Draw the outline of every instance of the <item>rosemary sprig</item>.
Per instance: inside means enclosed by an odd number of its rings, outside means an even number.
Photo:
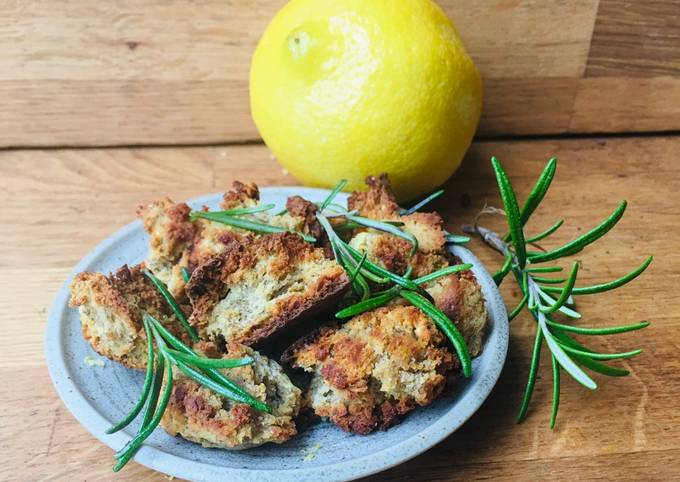
[[[119,471],[133,456],[158,425],[166,408],[172,389],[173,377],[172,366],[176,367],[188,377],[226,398],[238,403],[243,403],[263,412],[271,413],[271,407],[251,395],[218,370],[250,365],[255,361],[250,357],[231,359],[211,359],[199,355],[174,335],[156,319],[147,313],[142,317],[147,340],[147,367],[144,383],[139,399],[125,417],[105,432],[110,435],[129,425],[146,406],[139,431],[116,455],[117,462],[114,466],[113,471]],[[143,273],[148,277],[172,309],[182,326],[194,342],[198,341],[198,336],[179,306],[164,284],[148,270],[144,269]],[[161,393],[164,380],[166,386]],[[156,347],[154,351],[154,339]]]
[[[200,218],[242,229],[264,234],[271,234],[285,232],[289,232],[285,228],[247,219],[241,218],[236,215],[230,214],[225,214],[225,212],[217,212],[193,211],[189,217],[193,221]],[[294,232],[299,235],[306,241],[312,243],[316,242],[316,238],[300,232]]]
[[[227,387],[232,393],[226,397],[238,403],[245,403],[261,411],[270,413],[270,408],[246,392],[239,386],[224,375],[218,369],[211,368],[204,370],[206,375],[211,379]],[[156,322],[152,325],[162,336],[165,341],[174,349],[189,355],[199,356],[196,352],[184,344],[176,337],[165,328],[162,324]],[[156,320],[149,317],[152,322]]]
[[[410,280],[411,269],[403,276],[398,275],[367,259],[366,253],[361,253],[343,240],[335,231],[324,212],[327,207],[333,207],[332,202],[344,185],[342,180],[321,205],[321,209],[317,212],[317,218],[329,238],[334,255],[354,282],[354,288],[361,297],[360,302],[336,313],[339,318],[346,318],[385,305],[399,295],[426,314],[447,337],[451,342],[460,360],[464,376],[471,377],[471,356],[463,337],[452,321],[434,305],[431,295],[420,286],[441,276],[470,268],[470,264],[452,266],[417,280]],[[369,288],[357,287],[357,280],[366,279],[382,284],[393,283],[392,287],[371,298]],[[361,226],[366,226],[392,233],[393,225],[385,226],[380,223],[365,223]],[[361,223],[352,215],[346,215],[350,222]],[[335,212],[342,212],[344,208],[338,207]],[[417,249],[417,240],[413,244]]]
[[[535,273],[558,273],[563,269],[558,266],[534,266],[537,264],[561,259],[579,252],[611,230],[621,218],[626,208],[626,201],[621,202],[614,212],[602,222],[591,230],[558,248],[541,252],[528,250],[528,245],[547,238],[561,227],[564,221],[560,220],[540,234],[527,237],[524,233],[524,226],[545,196],[556,172],[557,162],[554,158],[549,161],[529,195],[528,199],[520,210],[510,181],[501,164],[495,157],[490,160],[496,176],[510,233],[503,238],[492,231],[478,225],[463,227],[467,233],[479,235],[486,243],[505,257],[504,266],[493,276],[499,286],[508,274],[513,273],[523,295],[520,302],[510,313],[509,320],[515,318],[522,310],[527,309],[536,322],[536,332],[528,379],[517,418],[518,423],[525,419],[534,389],[543,343],[547,346],[551,354],[553,389],[553,402],[549,427],[554,428],[559,407],[560,379],[561,369],[588,389],[597,389],[597,384],[582,368],[609,376],[626,376],[628,371],[601,363],[602,360],[612,360],[634,357],[641,353],[640,349],[617,353],[597,353],[574,340],[568,333],[593,336],[610,335],[643,329],[649,326],[648,322],[612,327],[599,328],[581,327],[555,321],[552,317],[556,311],[576,320],[582,316],[573,307],[573,296],[600,293],[621,287],[636,278],[648,267],[652,260],[651,256],[633,271],[611,282],[583,287],[576,286],[579,266],[575,261],[567,278],[546,278]]]
[[[384,305],[388,303],[399,296],[401,292],[401,287],[395,286],[375,296],[344,308],[335,314],[336,318],[342,319],[349,318]],[[435,280],[441,277],[449,275],[458,272],[468,270],[472,268],[472,264],[459,264],[444,268],[414,280],[417,285],[421,285]]]
[[[120,430],[130,424],[137,416],[143,408],[151,389],[154,376],[154,365],[155,355],[153,347],[153,341],[150,328],[147,323],[144,323],[144,327],[146,332],[147,342],[147,366],[145,378],[141,394],[137,402],[126,416],[119,422],[106,430],[105,434],[112,434]]]
[[[217,369],[232,368],[251,364],[255,361],[250,357],[231,359],[211,359],[199,356],[172,334],[157,320],[146,313],[143,320],[148,342],[147,373],[140,398],[133,408],[124,419],[106,431],[109,435],[130,424],[140,412],[142,407],[147,405],[138,434],[116,453],[117,462],[112,470],[118,471],[128,462],[159,424],[168,402],[172,389],[173,377],[172,366],[176,367],[188,377],[224,397],[239,403],[245,403],[258,410],[271,413],[271,408],[245,391],[221,373]],[[154,343],[150,340],[155,340],[157,356],[154,352]],[[166,386],[161,393],[164,380]],[[157,364],[154,370],[154,358]]]

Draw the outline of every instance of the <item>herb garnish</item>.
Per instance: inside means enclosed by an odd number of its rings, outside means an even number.
[[[639,354],[642,350],[634,350],[620,353],[598,353],[584,346],[572,338],[569,333],[594,336],[615,334],[642,329],[648,326],[648,322],[605,328],[585,328],[555,321],[553,317],[557,311],[570,318],[578,319],[582,316],[575,310],[573,296],[600,293],[620,287],[636,278],[648,267],[652,260],[651,255],[637,268],[619,279],[606,283],[583,287],[575,286],[579,268],[578,262],[573,263],[567,278],[550,278],[534,274],[561,272],[562,268],[558,266],[534,266],[540,263],[558,260],[577,253],[603,236],[617,224],[626,209],[626,201],[621,202],[611,215],[596,227],[559,248],[543,252],[531,251],[530,247],[536,242],[547,238],[561,227],[564,221],[560,220],[537,236],[525,237],[524,226],[544,197],[555,175],[558,162],[554,158],[549,161],[520,211],[514,190],[504,169],[496,158],[491,158],[492,164],[500,191],[510,232],[503,238],[496,233],[477,224],[463,227],[467,233],[479,235],[486,243],[505,257],[504,266],[493,276],[499,286],[511,271],[523,294],[522,299],[509,315],[510,321],[526,308],[536,321],[536,334],[527,384],[517,418],[518,423],[525,419],[535,384],[543,341],[547,346],[551,355],[553,382],[553,401],[550,427],[554,429],[559,405],[561,368],[586,388],[596,389],[597,385],[582,367],[607,376],[628,376],[628,371],[605,364],[599,361],[629,358]]]
[[[130,424],[146,406],[141,425],[137,435],[115,454],[117,462],[112,470],[118,471],[124,467],[159,424],[168,403],[172,391],[173,379],[173,365],[189,378],[222,396],[238,403],[243,403],[263,412],[271,413],[271,407],[257,399],[223,374],[220,370],[253,364],[254,360],[250,357],[231,359],[212,359],[199,355],[175,336],[155,318],[145,313],[142,318],[147,340],[147,366],[145,378],[140,397],[128,414],[119,422],[107,430],[107,434],[115,433]],[[148,270],[143,270],[144,274],[149,278],[174,311],[182,326],[194,342],[198,341],[198,337],[179,306],[164,284]],[[165,381],[165,388],[160,392]],[[156,347],[154,351],[154,339]]]
[[[326,232],[336,259],[345,269],[353,281],[352,285],[362,301],[340,311],[335,315],[339,318],[347,318],[385,305],[397,297],[401,297],[427,315],[447,337],[451,342],[460,360],[462,371],[465,377],[471,376],[471,358],[468,347],[459,331],[451,320],[435,306],[429,293],[419,285],[457,271],[469,269],[471,265],[457,265],[440,270],[419,280],[410,280],[410,268],[404,276],[394,273],[367,259],[365,253],[361,253],[346,242],[338,235],[323,210],[329,207],[334,208],[333,215],[342,214],[342,208],[331,204],[347,181],[341,181],[320,206],[317,216],[319,222]],[[413,255],[418,245],[415,236],[399,229],[392,223],[371,220],[345,212],[348,222],[354,223],[360,227],[367,227],[389,233],[411,241]],[[370,287],[367,280],[380,284],[394,284],[388,290],[371,297]],[[439,195],[429,197],[406,212],[413,212]]]
[[[285,228],[243,218],[238,216],[249,213],[242,212],[235,214],[232,212],[237,210],[231,211],[210,212],[204,211],[193,211],[190,216],[190,220],[194,221],[199,218],[223,224],[242,229],[264,234],[271,233],[289,232]],[[316,238],[300,232],[295,233],[299,235],[306,241],[312,243],[316,242]],[[248,208],[246,208],[240,211],[244,211]],[[258,208],[252,208],[251,211]]]

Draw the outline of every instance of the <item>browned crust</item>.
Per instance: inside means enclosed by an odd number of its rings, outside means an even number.
[[[162,420],[163,427],[172,435],[181,435],[186,439],[201,443],[206,446],[240,449],[247,448],[269,442],[281,443],[295,436],[297,432],[293,418],[299,410],[300,391],[294,388],[284,397],[278,385],[282,381],[276,379],[277,375],[285,378],[283,372],[278,375],[274,373],[256,375],[255,367],[246,366],[230,370],[231,376],[236,382],[262,401],[270,404],[275,412],[270,414],[261,413],[245,404],[228,401],[180,374],[174,382],[170,399]],[[229,353],[223,358],[235,358],[249,356],[261,359],[257,354],[238,344],[229,343]],[[200,352],[215,358],[221,357],[210,343],[202,342],[194,347]]]
[[[145,345],[146,335],[142,321],[143,313],[148,313],[166,326],[171,332],[187,342],[187,336],[170,307],[150,281],[142,272],[144,264],[131,267],[125,265],[107,277],[100,273],[85,272],[77,274],[71,285],[71,296],[69,304],[73,308],[88,305],[97,305],[107,310],[125,327],[127,337],[131,340],[132,345],[127,348],[113,345],[120,342],[119,336],[112,332],[103,336],[95,336],[84,322],[81,324],[84,338],[89,342],[97,353],[131,368],[146,368]]]
[[[349,281],[343,273],[340,277],[335,274],[331,276],[322,276],[312,285],[311,290],[315,295],[311,298],[295,296],[281,302],[277,305],[276,314],[268,323],[253,331],[241,340],[237,340],[246,345],[253,345],[266,339],[283,328],[292,328],[305,318],[310,317],[322,311],[333,303],[347,288]]]
[[[191,209],[184,203],[175,204],[170,199],[166,198],[138,208],[138,214],[150,236],[149,266],[168,286],[175,297],[181,300],[185,298],[183,277],[179,267],[184,267],[190,273],[211,257],[230,249],[230,244],[242,242],[242,238],[256,235],[248,231],[201,219],[191,222],[190,217]],[[281,217],[271,217],[272,221],[276,221],[283,228],[302,232],[316,237],[322,246],[324,239],[324,233],[316,218],[316,205],[298,196],[294,196],[286,203],[290,213]],[[221,209],[228,209],[256,206],[259,201],[259,191],[256,184],[235,181],[231,190],[224,194],[221,204]]]
[[[328,348],[324,346],[316,346],[319,340],[327,336],[337,330],[340,325],[336,323],[320,327],[305,335],[300,338],[293,343],[285,350],[281,356],[281,362],[293,366],[300,368],[296,363],[295,359],[298,352],[309,350],[313,348],[317,349],[317,357],[320,359],[325,359],[328,355]]]
[[[418,212],[407,215],[400,215],[400,209],[392,192],[386,173],[379,176],[366,178],[366,182],[369,187],[368,191],[360,192],[353,192],[348,199],[348,208],[358,210],[361,215],[369,218],[383,221],[390,220],[404,222],[404,230],[414,235],[419,240],[419,252],[426,253],[443,253],[445,248],[445,236],[443,228],[443,220],[437,212]],[[366,229],[355,230],[355,233],[365,231]],[[404,241],[391,235],[386,235],[390,237]]]
[[[397,218],[404,223],[404,229],[410,232],[416,236],[420,243],[419,250],[422,252],[442,252],[445,248],[445,236],[443,226],[443,220],[439,214],[435,212],[417,212]]]
[[[399,206],[391,189],[390,182],[386,173],[383,173],[377,176],[368,176],[365,181],[369,188],[367,191],[356,191],[351,194],[348,199],[348,208],[351,210],[358,210],[361,215],[375,219],[390,219],[399,214]]]
[[[324,327],[299,340],[284,353],[282,360],[296,367],[312,373],[314,378],[306,395],[307,400],[317,415],[328,418],[346,431],[366,434],[376,429],[384,429],[395,423],[415,407],[429,404],[443,391],[449,374],[458,368],[457,360],[446,347],[444,337],[422,312],[411,306],[381,307],[358,316],[341,327]],[[413,386],[395,387],[393,376],[415,374],[419,377]],[[335,394],[327,399],[325,394],[330,389]]]
[[[398,274],[404,274],[409,266],[412,268],[412,277],[417,278],[428,274],[445,267],[449,264],[446,256],[442,253],[424,253],[419,251],[410,256],[411,245],[408,241],[387,233],[374,235],[373,249],[370,254],[372,260],[378,262],[387,269]]]
[[[220,207],[225,210],[240,207],[246,204],[259,201],[259,189],[255,183],[245,183],[238,181],[234,181],[232,184],[232,190],[225,192]]]
[[[241,243],[233,243],[227,251],[210,259],[193,272],[192,277],[186,289],[194,310],[190,321],[200,332],[205,326],[207,318],[216,304],[226,295],[230,283],[238,280],[245,270],[252,269],[258,260],[275,255],[275,259],[270,266],[273,272],[282,274],[303,261],[312,262],[320,258],[322,252],[292,233],[278,233],[264,236],[243,238]],[[249,346],[259,343],[280,330],[296,325],[304,318],[318,312],[331,303],[347,289],[349,281],[343,269],[339,266],[330,273],[319,277],[306,291],[309,295],[295,294],[278,302],[273,315],[265,323],[232,340]]]
[[[483,295],[477,279],[471,271],[466,271],[450,277],[442,278],[440,282],[444,289],[438,293],[434,290],[430,290],[438,307],[453,321],[465,339],[471,354],[474,357],[479,356],[483,350],[483,341],[487,328],[487,314]]]
[[[146,205],[140,205],[137,209],[137,216],[143,221],[144,229],[151,234],[150,244],[152,249],[171,259],[179,259],[184,248],[194,237],[195,226],[190,220],[191,207],[184,203],[174,203],[169,197]],[[156,235],[156,225],[159,221],[163,222],[163,236]],[[158,216],[162,214],[166,218],[161,220]]]
[[[395,199],[391,192],[389,183],[384,176],[366,179],[370,189],[364,193],[354,193],[351,198],[351,207],[361,210],[364,215],[383,219],[393,213],[388,219],[397,219],[405,224],[403,229],[416,236],[419,242],[418,252],[410,256],[411,245],[405,240],[386,233],[363,230],[357,230],[351,242],[361,245],[368,253],[370,259],[379,263],[393,272],[403,274],[409,265],[413,270],[412,277],[420,277],[452,264],[460,263],[459,259],[453,258],[446,249],[442,218],[435,212],[418,212],[404,216],[398,216]],[[471,352],[474,356],[481,352],[481,339],[483,334],[486,315],[480,288],[472,272],[467,271],[445,277],[428,284],[426,288],[433,296],[437,305],[457,326],[470,345]]]
[[[317,206],[313,203],[297,195],[287,199],[286,206],[289,213],[293,216],[301,218],[305,221],[303,223],[305,233],[309,234],[315,237],[318,241],[322,238],[324,231],[321,226],[316,217],[318,210]]]

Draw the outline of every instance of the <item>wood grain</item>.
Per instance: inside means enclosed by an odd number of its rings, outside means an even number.
[[[481,410],[457,433],[425,454],[372,480],[525,480],[530,477],[545,480],[672,480],[680,473],[680,368],[678,357],[680,334],[675,287],[680,283],[680,258],[675,241],[680,235],[677,219],[680,185],[676,164],[680,136],[605,140],[566,140],[519,142],[488,141],[475,143],[462,168],[447,185],[447,196],[435,202],[451,230],[472,219],[483,205],[499,203],[488,159],[493,153],[504,163],[522,199],[547,158],[556,154],[560,160],[557,178],[541,210],[536,213],[529,229],[539,231],[560,215],[568,221],[547,245],[552,247],[577,235],[607,215],[623,197],[631,204],[621,224],[596,245],[580,254],[582,282],[602,281],[619,276],[652,252],[657,258],[647,274],[616,293],[578,300],[586,324],[615,324],[650,319],[654,324],[644,332],[593,341],[594,349],[619,350],[641,345],[646,349],[641,356],[624,364],[633,375],[624,379],[598,379],[600,390],[590,393],[568,379],[564,381],[561,411],[555,432],[548,429],[550,389],[549,372],[543,366],[529,419],[520,426],[513,424],[527,371],[534,324],[524,316],[513,322],[509,357],[499,384]],[[5,237],[0,262],[4,275],[0,278],[0,375],[9,389],[0,391],[0,444],[6,460],[0,467],[0,480],[111,480],[111,451],[80,428],[54,392],[43,362],[43,335],[48,305],[73,265],[107,235],[132,220],[136,205],[164,194],[181,199],[224,189],[235,179],[251,180],[264,185],[293,184],[262,145],[232,147],[0,151],[0,227]],[[132,463],[115,480],[165,480],[161,475]],[[471,247],[491,270],[499,264],[496,256],[475,240]],[[517,290],[509,283],[502,288],[508,304],[517,299]],[[501,219],[488,218],[483,222],[500,229]]]
[[[680,69],[680,0],[654,1],[607,0],[601,2],[592,38],[592,44],[587,64],[586,76],[614,76],[637,77],[679,76]]]
[[[258,139],[258,134],[250,117],[247,80],[251,55],[266,24],[286,0],[204,0],[200,1],[124,0],[120,2],[16,0],[0,3],[0,18],[8,20],[0,25],[0,146],[80,146],[210,144]],[[680,130],[679,101],[677,1],[629,2],[614,0],[442,0],[438,2],[457,25],[466,45],[484,77],[487,99],[478,135],[493,136],[636,131]],[[591,83],[592,76],[608,76],[608,83]]]

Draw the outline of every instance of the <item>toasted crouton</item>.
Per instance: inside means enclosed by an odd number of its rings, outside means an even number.
[[[369,191],[353,192],[348,199],[348,209],[357,211],[362,216],[377,220],[390,221],[399,221],[404,223],[403,230],[414,235],[418,241],[420,253],[441,253],[445,247],[445,237],[443,229],[443,221],[437,213],[423,213],[419,212],[407,215],[401,216],[399,207],[391,190],[387,175],[383,174],[378,177],[369,176],[366,181]],[[359,230],[365,232],[376,233],[371,230]]]
[[[291,328],[304,317],[315,313],[342,295],[350,282],[344,270],[337,262],[326,257],[324,251],[305,242],[297,235],[290,233],[280,233],[263,236],[244,236],[239,243],[233,243],[227,251],[214,257],[199,267],[193,274],[187,286],[187,293],[193,308],[190,323],[195,326],[202,338],[213,340],[225,339],[248,345],[253,345],[286,328]]]
[[[348,208],[351,210],[357,210],[360,215],[374,219],[390,219],[399,215],[400,208],[392,191],[387,174],[383,173],[378,176],[369,176],[364,180],[369,188],[367,191],[356,191],[351,194],[348,199]]]
[[[137,208],[137,214],[142,219],[144,228],[149,235],[149,253],[145,262],[149,269],[161,280],[167,285],[170,292],[176,295],[180,293],[184,284],[177,265],[182,256],[192,245],[195,237],[196,227],[189,219],[191,208],[185,203],[176,204],[168,197]]]
[[[180,268],[185,268],[191,272],[212,256],[225,252],[231,243],[238,241],[243,236],[251,235],[252,232],[203,219],[190,220],[191,209],[184,203],[175,204],[168,198],[139,207],[138,215],[143,221],[144,227],[150,237],[149,252],[146,263],[156,276],[164,282],[175,297],[182,298],[185,282]],[[321,230],[315,216],[317,206],[295,195],[287,203],[288,212],[278,216],[262,213],[241,216],[241,218],[256,221],[313,236],[320,236]],[[219,207],[224,210],[239,208],[256,207],[259,202],[259,192],[256,184],[246,184],[236,181],[233,185],[232,190],[225,193]]]
[[[408,241],[390,234],[370,229],[357,230],[349,243],[356,249],[367,254],[368,259],[398,274],[404,274],[408,267],[412,267],[412,277],[417,278],[459,262],[447,252],[441,217],[435,213],[415,213],[403,216],[399,216],[399,207],[391,192],[389,182],[386,175],[376,177],[369,177],[366,181],[370,189],[365,192],[356,192],[351,195],[348,201],[349,208],[358,210],[361,215],[374,219],[391,220],[398,220],[404,223],[402,229],[413,234],[418,239],[419,249],[414,255],[410,254],[411,246]],[[471,271],[446,276],[428,284],[424,287],[432,296],[438,308],[444,312],[456,325],[465,339],[472,357],[480,354],[487,321],[487,314],[481,289]]]
[[[237,450],[255,447],[269,442],[282,443],[293,437],[297,432],[294,420],[300,408],[301,392],[290,380],[277,363],[244,346],[231,343],[224,358],[236,358],[248,356],[254,359],[253,364],[224,371],[232,380],[257,399],[268,404],[273,409],[271,414],[262,412],[243,404],[231,401],[202,386],[175,369],[172,393],[161,423],[167,432],[174,436],[179,435],[188,440],[199,443],[206,447],[213,447]],[[203,352],[200,348],[200,343],[196,351]]]
[[[146,368],[146,335],[142,321],[143,314],[148,313],[168,328],[177,336],[186,340],[186,336],[174,313],[150,281],[140,270],[144,267],[140,265],[130,268],[126,265],[107,277],[100,273],[85,272],[77,274],[70,288],[71,294],[70,307],[79,307],[83,336],[98,353],[131,368]]]
[[[411,306],[380,307],[359,315],[338,328],[326,327],[297,342],[284,353],[283,360],[312,374],[311,384],[305,394],[305,402],[318,416],[329,419],[346,431],[367,434],[377,429],[386,429],[415,407],[429,405],[444,389],[448,376],[458,368],[457,359],[446,347],[444,336],[422,312]]]

